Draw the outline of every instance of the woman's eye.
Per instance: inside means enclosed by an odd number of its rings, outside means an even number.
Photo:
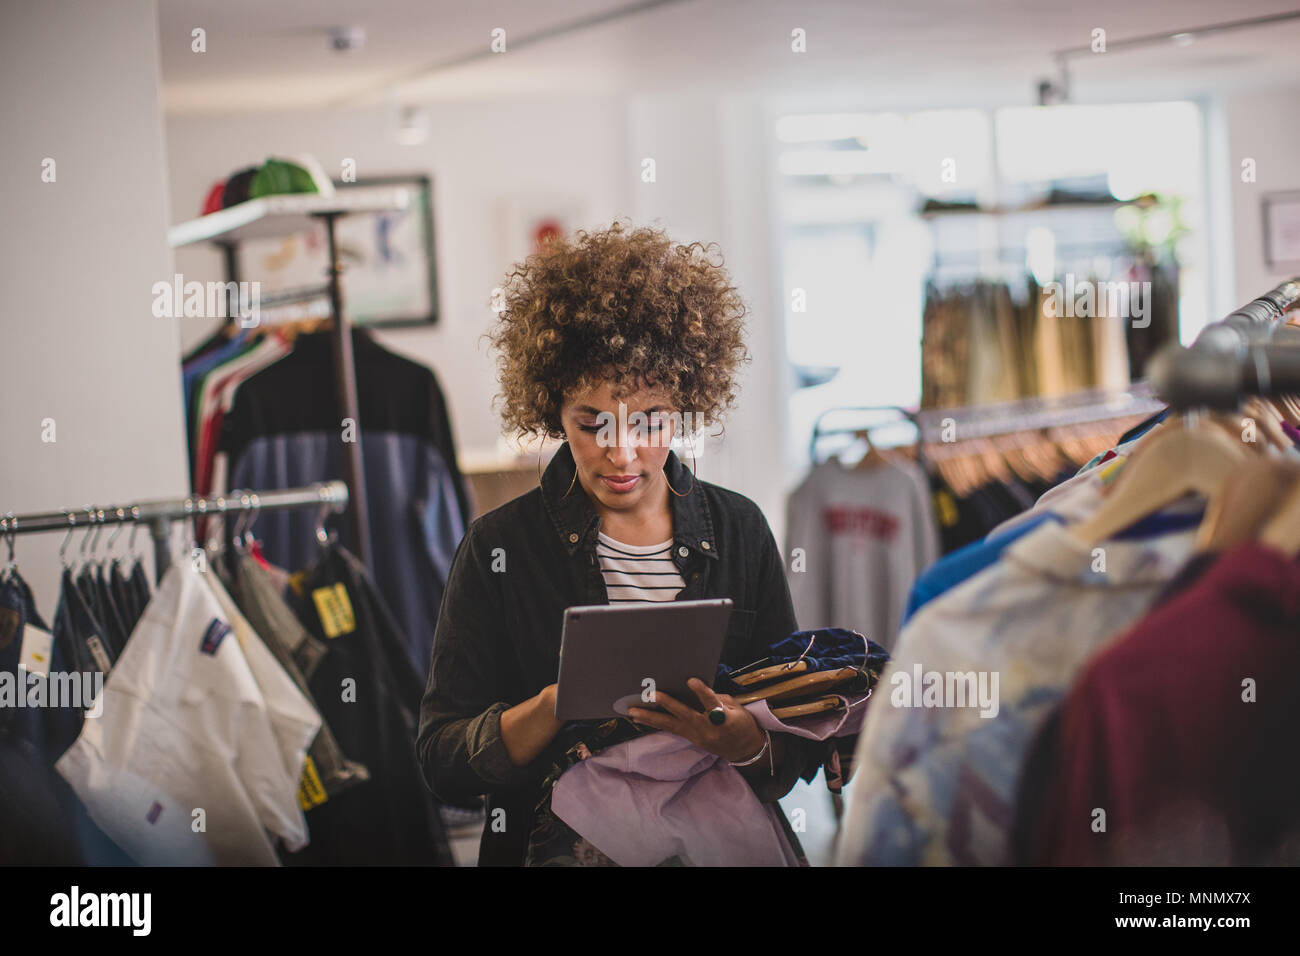
[[[661,431],[668,423],[668,417],[655,415],[645,422],[639,423],[635,426],[636,433],[644,435],[651,432]],[[588,424],[579,422],[577,426],[582,432],[595,433],[601,430],[602,426],[598,424]]]

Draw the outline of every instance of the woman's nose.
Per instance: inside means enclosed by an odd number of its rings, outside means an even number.
[[[637,455],[635,446],[629,442],[617,444],[609,448],[607,454],[610,461],[616,465],[621,465],[630,463],[636,459]]]

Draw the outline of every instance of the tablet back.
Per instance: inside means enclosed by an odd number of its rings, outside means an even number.
[[[625,714],[628,706],[653,707],[647,699],[651,690],[659,690],[698,709],[698,699],[687,687],[688,678],[696,677],[713,687],[733,604],[731,599],[702,600],[569,607],[565,611],[555,714],[562,720],[597,719]]]

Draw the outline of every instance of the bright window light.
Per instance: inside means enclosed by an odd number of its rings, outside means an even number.
[[[912,183],[923,194],[936,197],[954,194],[973,195],[988,184],[991,174],[991,131],[988,114],[975,110],[921,112],[908,117],[907,124],[908,171]]]
[[[999,172],[1008,182],[1037,182],[1106,173],[1111,191],[1118,199],[1130,199],[1149,191],[1192,194],[1200,187],[1201,152],[1198,114],[1195,104],[1184,102],[1169,103],[1006,108],[995,114]]]

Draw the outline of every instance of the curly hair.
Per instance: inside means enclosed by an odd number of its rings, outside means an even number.
[[[498,323],[488,336],[498,352],[501,414],[504,425],[519,435],[562,436],[560,411],[566,396],[611,383],[618,398],[644,387],[663,387],[677,410],[692,413],[691,420],[718,421],[736,400],[735,377],[741,363],[751,359],[744,342],[746,307],[730,280],[714,243],[674,244],[663,231],[644,227],[627,230],[616,220],[609,229],[579,230],[570,238],[556,238],[507,274]]]

